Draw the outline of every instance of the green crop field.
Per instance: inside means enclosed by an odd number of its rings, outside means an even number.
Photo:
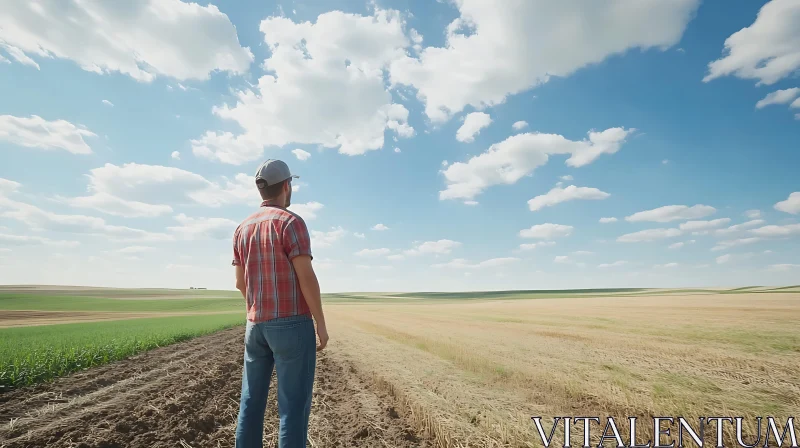
[[[0,329],[0,391],[41,382],[76,371],[122,359],[140,352],[243,324],[245,319],[242,313],[213,315],[138,319],[106,322],[83,323]]]
[[[203,298],[181,299],[117,299],[96,297],[59,295],[48,292],[38,294],[26,293],[0,293],[0,310],[72,311],[100,311],[143,312],[147,311],[160,312],[227,312],[244,311],[243,299],[240,294],[237,298]]]

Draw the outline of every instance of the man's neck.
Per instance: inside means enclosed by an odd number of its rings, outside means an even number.
[[[272,199],[264,200],[262,203],[263,206],[273,206],[283,208],[285,208],[285,201],[281,198],[275,198],[277,199]]]

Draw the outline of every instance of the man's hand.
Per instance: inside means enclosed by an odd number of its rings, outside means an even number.
[[[324,323],[321,325],[317,325],[317,335],[319,339],[319,343],[317,346],[317,352],[322,351],[326,346],[329,339],[327,329]]]

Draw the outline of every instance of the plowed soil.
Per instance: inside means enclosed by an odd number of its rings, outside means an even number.
[[[155,350],[115,363],[85,371],[47,384],[0,394],[0,448],[30,447],[134,447],[233,447],[241,383],[243,328],[236,328]],[[318,358],[315,390],[309,434],[309,447],[430,447],[430,441],[417,435],[388,394],[378,389],[344,360],[339,360],[323,351]],[[270,392],[265,427],[265,447],[277,446],[277,408],[273,387]]]

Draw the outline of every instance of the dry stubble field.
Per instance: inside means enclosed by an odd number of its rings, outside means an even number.
[[[530,416],[614,416],[618,422],[629,416],[745,416],[773,416],[783,419],[800,411],[800,291],[787,289],[775,291],[649,291],[612,294],[542,294],[527,300],[480,296],[475,299],[376,295],[332,297],[326,304],[332,341],[319,363],[310,435],[311,447],[507,446],[512,447],[542,446]],[[24,388],[0,395],[0,447],[54,446],[71,447],[232,446],[240,376],[242,327],[154,350],[57,380],[51,384]],[[275,446],[275,396],[269,402],[266,446]],[[574,446],[581,439],[580,424],[573,431]],[[650,437],[653,429],[643,428],[642,438]]]

